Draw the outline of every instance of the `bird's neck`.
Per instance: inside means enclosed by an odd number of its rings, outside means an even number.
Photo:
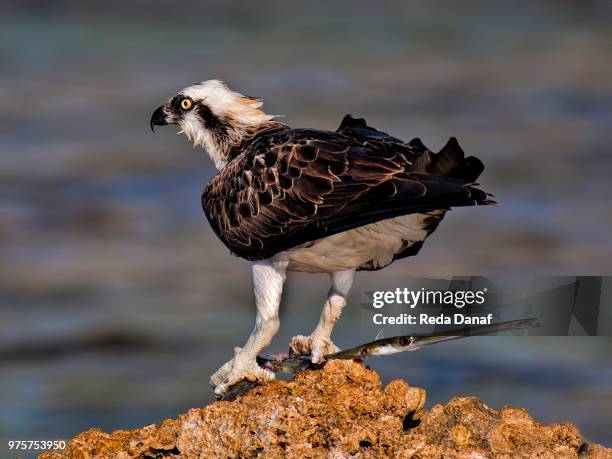
[[[244,149],[249,144],[261,136],[289,128],[285,124],[271,120],[257,125],[227,127],[224,131],[210,132],[205,133],[200,143],[205,148],[218,170],[221,170],[230,161],[239,155]]]

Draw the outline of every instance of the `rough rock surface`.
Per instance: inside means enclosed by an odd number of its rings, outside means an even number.
[[[80,434],[70,440],[66,451],[42,454],[42,458],[226,458],[230,457],[253,458],[342,458],[346,457],[441,458],[512,458],[516,457],[567,458],[581,457],[612,458],[612,450],[598,445],[587,445],[575,426],[567,423],[544,426],[533,420],[525,410],[506,406],[500,411],[489,408],[474,397],[456,397],[445,405],[437,405],[424,412],[425,393],[423,389],[409,386],[404,380],[394,380],[383,388],[377,373],[353,361],[331,361],[321,370],[302,373],[289,382],[277,381],[255,389],[234,401],[216,402],[204,408],[195,408],[173,420],[133,430],[118,430],[109,434],[95,428]]]

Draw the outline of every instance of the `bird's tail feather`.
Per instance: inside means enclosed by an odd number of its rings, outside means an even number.
[[[476,156],[466,156],[455,137],[451,137],[443,148],[437,153],[433,153],[423,144],[419,138],[413,139],[408,145],[415,150],[418,156],[414,163],[414,170],[419,171],[432,173],[438,175],[461,179],[467,182],[474,182],[484,170],[484,165]]]

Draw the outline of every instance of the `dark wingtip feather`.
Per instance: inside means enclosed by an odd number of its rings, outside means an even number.
[[[459,143],[456,137],[452,136],[454,137],[450,137],[444,147],[440,150],[439,154],[443,154],[445,152],[451,152],[456,155],[460,157],[464,157],[464,152]]]
[[[484,170],[484,166],[481,160],[473,156],[465,157],[465,154],[456,137],[450,137],[444,146],[434,157],[429,171],[435,174],[455,178],[461,179],[467,182],[474,182]],[[420,142],[417,138],[410,143],[415,142],[415,146]]]
[[[473,201],[473,205],[499,205],[495,200],[491,199],[492,195],[476,187],[479,185],[475,183],[471,183],[464,186],[470,191],[470,197]]]
[[[484,166],[481,160],[473,156],[470,156],[461,161],[449,172],[448,176],[462,179],[469,182],[472,182],[476,180],[484,170]]]
[[[426,147],[423,143],[420,138],[419,139],[418,137],[411,140],[408,145],[413,148],[420,150],[422,150],[426,149]]]
[[[464,152],[455,137],[450,137],[446,144],[437,154],[434,162],[432,166],[432,172],[436,174],[446,176],[464,160]]]
[[[452,136],[448,139],[446,146],[444,147],[447,148],[458,148],[456,149],[462,150],[456,137]]]
[[[368,128],[367,121],[363,118],[355,118],[350,114],[346,114],[342,120],[340,125],[338,131],[345,129],[355,128],[359,128],[363,129]]]

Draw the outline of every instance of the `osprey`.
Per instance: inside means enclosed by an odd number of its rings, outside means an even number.
[[[245,345],[234,349],[234,357],[211,376],[210,382],[218,397],[242,379],[268,381],[274,378],[274,373],[257,365],[256,356],[269,343],[279,328],[278,312],[287,271],[330,274],[331,285],[318,325],[310,335],[293,337],[290,346],[294,353],[310,356],[315,364],[339,349],[331,341],[332,328],[340,316],[357,270],[378,270],[398,259],[416,255],[451,207],[494,204],[489,194],[476,187],[475,181],[484,168],[480,160],[472,155],[467,158],[454,137],[437,154],[428,150],[418,138],[407,143],[368,125],[365,120],[346,115],[336,131],[291,128],[262,111],[262,101],[231,90],[220,80],[211,80],[185,88],[153,112],[150,122],[151,130],[157,125],[176,124],[193,143],[206,149],[219,171],[204,189],[201,200],[203,209],[215,233],[233,254],[251,261],[256,311],[255,326]]]

